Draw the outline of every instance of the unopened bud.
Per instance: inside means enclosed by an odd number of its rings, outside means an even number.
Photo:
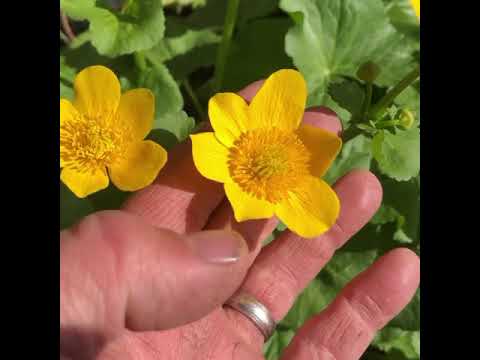
[[[415,122],[415,118],[412,113],[409,110],[403,109],[400,111],[399,120],[399,125],[400,125],[406,129],[410,129],[414,123]]]
[[[373,83],[380,73],[380,67],[374,63],[370,61],[369,61],[365,63],[358,69],[357,73],[357,77],[363,81]]]

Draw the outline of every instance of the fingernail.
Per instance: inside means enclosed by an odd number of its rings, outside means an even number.
[[[216,230],[209,230],[195,233],[188,235],[187,242],[193,252],[205,261],[216,264],[227,264],[235,262],[248,253],[248,246],[242,236],[238,233],[230,231]]]

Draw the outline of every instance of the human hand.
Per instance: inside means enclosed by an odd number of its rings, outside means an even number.
[[[236,222],[221,185],[202,178],[192,163],[190,143],[183,143],[171,152],[169,162],[154,184],[131,197],[121,211],[102,212],[91,215],[72,228],[61,233],[61,351],[64,358],[77,359],[163,360],[198,359],[225,360],[262,359],[263,336],[250,320],[234,310],[221,307],[239,288],[251,293],[269,309],[276,321],[280,321],[292,306],[296,297],[347,240],[370,220],[380,204],[382,195],[381,187],[374,175],[366,171],[353,171],[338,181],[334,188],[341,202],[341,212],[337,222],[327,233],[315,239],[304,240],[287,230],[262,250],[261,242],[277,225],[276,219]],[[408,249],[396,249],[386,254],[350,283],[324,311],[311,319],[301,328],[283,355],[282,360],[332,359],[345,360],[359,359],[377,331],[399,312],[411,299],[419,283],[419,258]],[[337,133],[341,130],[339,120],[325,108],[305,112],[304,121]],[[251,99],[262,83],[256,82],[240,92],[247,100]]]

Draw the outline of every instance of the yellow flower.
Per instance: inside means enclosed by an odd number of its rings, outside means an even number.
[[[65,99],[60,99],[60,155],[61,179],[77,197],[82,198],[107,187],[109,183],[107,169],[113,183],[120,189],[126,191],[134,191],[151,184],[167,160],[167,153],[161,146],[152,141],[143,140],[152,128],[154,113],[154,95],[147,89],[133,89],[121,95],[120,83],[112,71],[102,66],[91,66],[80,72],[74,80],[75,97],[73,104]]]
[[[315,237],[327,231],[335,222],[339,214],[340,206],[337,196],[327,183],[320,179],[329,167],[341,148],[341,139],[334,134],[306,124],[300,125],[304,112],[307,93],[305,81],[299,72],[292,70],[280,70],[270,76],[249,105],[239,96],[233,93],[219,93],[209,100],[209,116],[214,132],[191,135],[194,164],[204,177],[224,184],[225,191],[234,211],[236,221],[266,218],[276,215],[291,230],[303,237]]]
[[[411,0],[411,4],[413,8],[418,19],[420,19],[420,0]]]

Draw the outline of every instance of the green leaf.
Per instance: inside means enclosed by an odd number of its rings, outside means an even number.
[[[292,62],[285,52],[284,47],[284,38],[291,23],[291,19],[281,18],[269,19],[251,21],[248,26],[243,28],[238,32],[233,41],[226,65],[226,69],[223,87],[229,91],[235,91],[240,89],[254,81],[267,77],[272,73],[280,69],[293,67]]]
[[[68,65],[67,65],[66,61],[65,56],[60,56],[60,79],[71,84],[73,84],[76,73],[76,70],[72,67]]]
[[[373,343],[373,345],[383,351],[388,352],[392,350],[397,350],[403,353],[407,359],[420,359],[420,331],[407,331],[394,327],[388,326],[377,333]]]
[[[420,159],[419,155],[420,147],[420,132],[418,128],[413,128],[405,131],[399,130],[394,134],[386,130],[379,131],[374,137],[372,141],[372,153],[379,166],[381,172],[399,181],[403,181],[408,180],[418,175],[420,168]]]
[[[399,214],[394,208],[388,206],[382,205],[378,210],[370,222],[373,224],[378,225],[382,225],[390,222],[394,222],[397,221]]]
[[[295,14],[296,25],[290,29],[286,37],[286,51],[292,58],[296,66],[306,78],[309,90],[309,105],[320,105],[324,103],[329,83],[337,76],[354,76],[360,65],[368,61],[374,62],[382,69],[377,83],[381,85],[390,85],[399,80],[410,70],[412,59],[411,54],[412,50],[403,35],[399,34],[389,22],[383,4],[380,0],[281,0],[280,7],[291,14]]]
[[[398,182],[392,179],[385,177],[381,177],[380,179],[382,183],[383,191],[383,204],[392,208],[402,215],[404,222],[401,227],[405,234],[416,243],[419,243],[420,210],[420,187],[416,178],[405,182]]]
[[[185,54],[197,47],[200,47],[211,44],[215,44],[219,42],[222,37],[210,30],[206,29],[207,30],[188,30],[181,35],[162,39],[155,47],[148,51],[150,56],[154,57],[157,62],[164,62],[170,60],[177,56]]]
[[[174,78],[179,81],[182,81],[194,72],[201,68],[205,68],[212,67],[215,63],[217,47],[217,44],[210,44],[200,47],[196,47],[189,52],[183,55],[179,55],[172,59],[166,62],[166,64],[170,70]],[[195,58],[195,62],[191,60]]]
[[[90,25],[88,30],[89,38],[100,54],[113,57],[121,55],[149,49],[153,47],[163,36],[165,27],[164,22],[163,6],[161,0],[132,0],[127,2],[120,12],[111,11],[103,7],[98,6],[96,1],[61,0],[60,7],[72,18],[78,20],[88,20]]]
[[[93,204],[89,198],[85,198],[81,199],[76,197],[61,181],[60,184],[60,230],[64,229],[71,226],[82,218],[95,211]]]
[[[207,0],[163,0],[163,5],[164,7],[177,5],[177,8],[187,7],[185,6],[191,6],[194,8],[205,6]]]
[[[333,184],[335,181],[348,172],[354,169],[369,169],[371,161],[371,140],[361,134],[343,145],[341,153],[337,157],[332,165],[326,174],[324,178],[329,184]]]
[[[60,97],[69,100],[73,100],[74,94],[73,90],[71,86],[62,81],[60,81]]]
[[[91,65],[102,65],[111,69],[117,76],[122,81],[128,80],[132,84],[136,82],[138,76],[133,57],[131,56],[123,56],[112,58],[100,55],[90,42],[74,49],[70,48],[62,49],[61,53],[65,60],[65,64],[70,67],[75,69],[78,72]],[[127,90],[122,87],[122,91]]]
[[[128,196],[132,193],[131,192],[127,192],[117,189],[112,183],[107,188],[101,191],[95,193],[89,196],[89,199],[96,211],[107,210],[112,210],[119,209]]]
[[[345,79],[335,82],[331,82],[329,86],[328,93],[332,98],[335,102],[343,108],[350,112],[351,115],[360,115],[365,96],[365,92],[363,88],[359,84],[359,83],[352,80]]]
[[[148,68],[139,75],[138,86],[150,89],[155,94],[155,118],[153,127],[154,129],[161,128],[164,117],[168,114],[177,113],[183,108],[183,98],[178,85],[165,65],[155,62],[153,66]]]
[[[76,74],[76,70],[72,67],[66,64],[65,56],[60,56],[60,97],[65,99],[72,100],[74,95],[72,86]]]
[[[170,113],[161,118],[159,123],[156,129],[162,129],[171,132],[176,137],[178,142],[184,141],[190,134],[193,130],[195,126],[195,120],[187,115],[184,111],[180,111],[175,113]]]

